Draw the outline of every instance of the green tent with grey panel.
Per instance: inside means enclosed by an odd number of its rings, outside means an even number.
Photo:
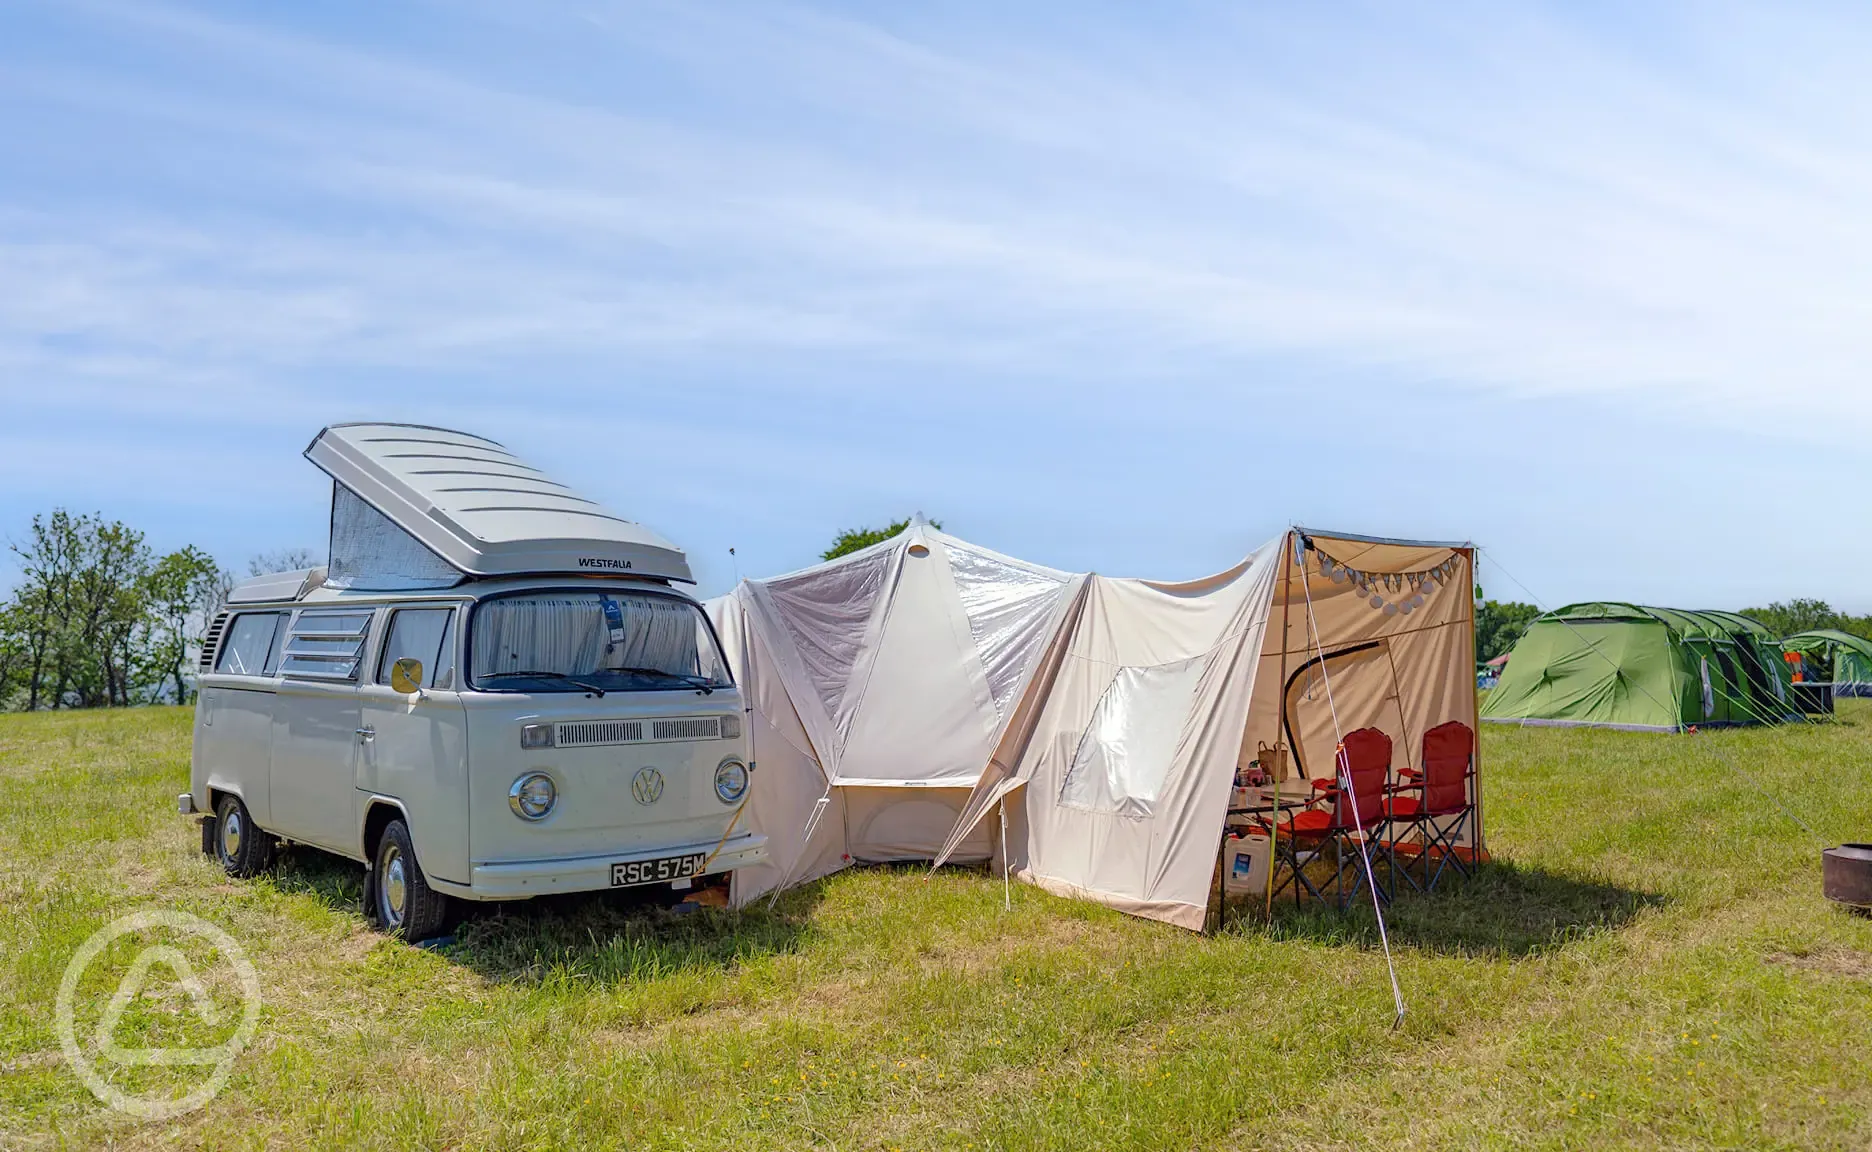
[[[1796,716],[1790,705],[1790,675],[1771,632],[1757,622],[1733,613],[1666,609],[1614,602],[1573,604],[1539,616],[1514,647],[1506,669],[1481,710],[1482,720],[1535,725],[1590,726],[1640,731],[1681,731],[1691,727],[1779,722]]]
[[[1815,630],[1788,637],[1780,645],[1785,652],[1797,654],[1802,658],[1805,678],[1809,681],[1832,684],[1834,697],[1872,697],[1872,640],[1835,630]]]

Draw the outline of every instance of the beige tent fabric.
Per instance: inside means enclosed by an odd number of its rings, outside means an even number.
[[[820,798],[830,796],[820,823],[841,829],[845,818],[843,797],[829,786],[777,669],[753,635],[750,619],[740,598],[730,595],[708,601],[705,606],[745,699],[752,766],[749,804],[741,824],[769,838],[770,856],[768,863],[736,870],[730,880],[730,902],[739,907],[776,887],[789,867],[793,869],[792,883],[804,883],[840,870],[849,863],[841,836],[815,836],[809,847],[798,839]]]
[[[1416,765],[1425,730],[1451,719],[1475,728],[1472,548],[1388,541],[1295,529],[1229,572],[1186,586],[1093,577],[1035,678],[1033,693],[1007,727],[949,840],[994,835],[997,807],[1007,812],[1010,864],[1021,878],[1058,893],[1100,901],[1129,913],[1200,930],[1204,925],[1234,772],[1256,758],[1260,744],[1286,743],[1279,704],[1285,689],[1301,765],[1312,778],[1332,776],[1338,734],[1371,725],[1389,733],[1395,745],[1394,768]],[[1355,588],[1349,575],[1335,581],[1322,566],[1322,553],[1342,565],[1377,576],[1384,602],[1399,606],[1421,589],[1423,606],[1387,612]],[[1154,797],[1142,800],[1138,767],[1168,748],[1174,748]],[[1465,838],[1480,847],[1480,819]]]
[[[862,786],[835,790],[843,803],[846,850],[853,860],[874,863],[928,861],[934,858],[955,826],[970,790],[956,787],[902,788]],[[962,841],[954,855],[957,860],[987,860],[992,854],[991,828],[983,827]]]
[[[1294,773],[1320,779],[1333,775],[1337,734],[1374,726],[1393,740],[1394,769],[1418,765],[1424,732],[1443,722],[1457,719],[1475,731],[1473,554],[1471,548],[1371,541],[1302,530],[1300,535],[1314,544],[1296,564],[1291,533],[1270,608],[1271,623],[1238,760],[1243,767],[1256,758],[1259,744],[1292,743],[1282,726],[1280,708],[1284,667],[1289,718],[1299,749]],[[1321,571],[1321,552],[1353,570],[1376,574],[1421,573],[1455,561],[1450,579],[1427,592],[1423,606],[1407,615],[1377,608],[1347,580],[1338,583]],[[1387,604],[1404,600],[1412,586],[1404,583],[1396,592],[1380,589]],[[1323,673],[1316,659],[1323,651],[1328,656]],[[1473,831],[1464,839],[1478,847]]]
[[[717,615],[741,621],[742,635],[726,647],[738,677],[750,683],[759,828],[769,835],[775,869],[757,871],[735,889],[737,905],[778,885],[804,882],[851,862],[929,859],[943,846],[1010,719],[1022,715],[1030,682],[1085,579],[998,555],[917,522],[898,536],[849,556],[771,580],[744,582]],[[955,837],[955,859],[985,859],[991,850],[985,834]]]
[[[1095,900],[1134,914],[1201,930],[1217,857],[1224,818],[1273,588],[1278,549],[1269,545],[1229,572],[1187,585],[1092,577],[1031,733],[1011,777],[994,770],[984,776],[965,814],[979,822],[998,801],[1010,805],[1010,863],[1022,880]]]

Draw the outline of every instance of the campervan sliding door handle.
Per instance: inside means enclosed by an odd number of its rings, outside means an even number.
[[[358,742],[363,743],[367,743],[373,740],[375,735],[374,728],[367,726],[356,729],[355,732]]]

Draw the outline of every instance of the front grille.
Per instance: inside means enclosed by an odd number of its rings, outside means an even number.
[[[587,721],[565,722],[557,725],[556,744],[561,747],[594,746],[713,739],[720,737],[720,718],[716,717],[657,719],[648,722],[649,730],[646,736],[646,721]]]
[[[656,720],[653,724],[653,740],[660,741],[711,739],[719,737],[720,722],[718,717]]]
[[[643,724],[638,721],[585,721],[562,723],[557,728],[556,741],[559,746],[582,746],[624,744],[643,741]]]

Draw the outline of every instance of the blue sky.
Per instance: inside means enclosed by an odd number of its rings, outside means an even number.
[[[33,513],[60,504],[130,520],[162,547],[198,542],[235,568],[263,548],[324,545],[324,481],[298,454],[321,425],[346,419],[406,419],[486,433],[688,548],[708,594],[749,576],[803,566],[838,529],[923,510],[977,542],[1058,567],[1181,579],[1221,568],[1289,523],[1478,542],[1549,604],[1603,596],[1702,608],[1811,594],[1872,611],[1872,546],[1862,502],[1872,467],[1872,119],[1872,14],[1854,6],[1598,5],[777,5],[541,2],[186,6],[17,0],[0,14],[0,531],[18,539]],[[1489,594],[1525,596],[1485,565]]]

